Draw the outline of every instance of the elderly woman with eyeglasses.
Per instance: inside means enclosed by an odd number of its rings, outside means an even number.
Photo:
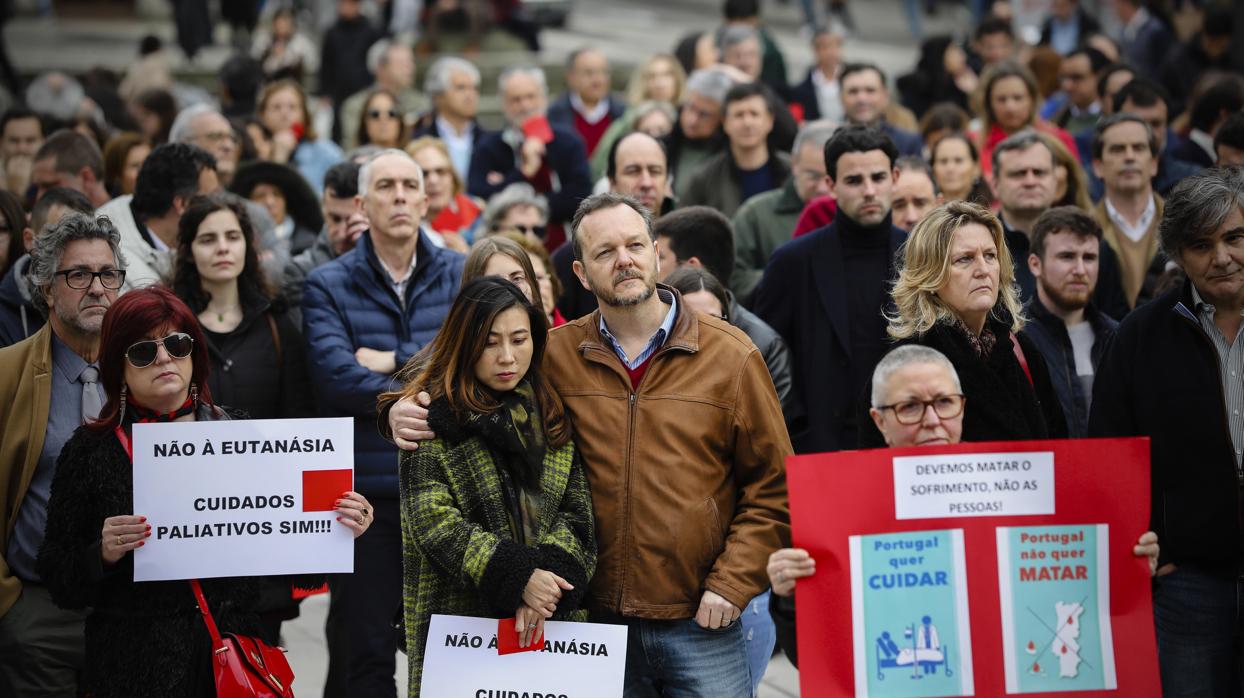
[[[99,380],[107,397],[98,420],[78,428],[60,452],[51,489],[45,537],[35,567],[56,604],[66,608],[90,608],[85,627],[86,652],[80,690],[97,698],[152,696],[215,696],[210,638],[187,581],[133,582],[133,551],[145,545],[155,522],[133,511],[132,464],[129,447],[133,423],[229,419],[213,402],[207,380],[210,365],[207,344],[194,313],[170,290],[158,286],[130,291],[114,302],[103,319],[99,358]],[[262,577],[204,579],[202,586],[220,632],[260,635],[259,616],[253,611]],[[367,529],[373,519],[369,502],[356,492],[344,492],[336,504],[337,520],[358,536]],[[292,583],[309,589],[320,585],[323,578],[295,577]]]
[[[965,433],[965,407],[971,402],[964,397],[965,388],[951,360],[937,349],[917,344],[907,344],[891,350],[877,365],[872,375],[869,416],[884,438],[885,445],[895,448],[948,445],[969,441]],[[815,574],[816,562],[806,549],[784,548],[771,554],[766,568],[773,596],[769,608],[776,626],[780,643],[792,662],[797,665],[795,593],[796,581]],[[1148,558],[1151,576],[1156,571],[1159,551],[1157,534],[1146,530],[1131,549],[1135,556]]]

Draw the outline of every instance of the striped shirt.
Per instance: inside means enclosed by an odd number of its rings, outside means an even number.
[[[670,303],[670,308],[662,324],[652,336],[643,351],[633,359],[628,358],[624,349],[607,328],[603,313],[600,314],[599,325],[599,330],[602,336],[608,340],[616,354],[628,370],[634,370],[645,362],[661,348],[672,331],[676,316],[677,304],[674,294],[665,289],[658,288],[656,292],[660,301]]]
[[[1204,301],[1194,285],[1192,291],[1193,300],[1201,326],[1212,341],[1220,361],[1220,373],[1227,412],[1228,424],[1236,460],[1237,476],[1244,482],[1244,340],[1244,323],[1230,344],[1214,322],[1216,307]]]

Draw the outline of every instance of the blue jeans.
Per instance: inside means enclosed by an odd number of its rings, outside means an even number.
[[[1182,567],[1155,580],[1153,595],[1158,652],[1163,691],[1165,698],[1241,696],[1241,584],[1238,578],[1204,572],[1195,568]]]
[[[628,643],[624,698],[745,698],[751,695],[751,679],[748,661],[748,653],[741,623],[736,622],[721,630],[704,630],[693,619],[661,620],[594,616],[593,620],[628,625]]]
[[[744,610],[740,618],[746,643],[752,686],[752,696],[756,695],[758,688],[773,654],[776,638],[776,631],[768,610],[770,595],[770,591],[766,591],[754,598]]]

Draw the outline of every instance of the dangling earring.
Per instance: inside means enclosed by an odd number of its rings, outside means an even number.
[[[192,382],[189,389],[189,395],[191,403],[197,408],[199,398],[198,397],[198,392],[197,385]]]
[[[119,398],[119,409],[118,424],[122,424],[124,420],[127,402],[127,385],[123,384],[121,387]]]

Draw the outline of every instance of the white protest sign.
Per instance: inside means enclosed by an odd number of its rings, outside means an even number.
[[[546,647],[542,650],[499,655],[496,640],[498,620],[436,614],[431,617],[424,657],[421,696],[440,698],[622,698],[625,674],[627,626],[549,621],[545,625]]]
[[[353,421],[348,418],[292,420],[247,420],[137,424],[133,428],[133,469],[134,513],[145,516],[153,529],[144,546],[134,551],[134,582],[216,577],[353,572],[353,534],[337,521],[332,503],[353,486]]]
[[[983,516],[1047,515],[1055,513],[1053,452],[1011,452],[1007,453],[974,453],[894,457],[895,519],[949,518]]]

